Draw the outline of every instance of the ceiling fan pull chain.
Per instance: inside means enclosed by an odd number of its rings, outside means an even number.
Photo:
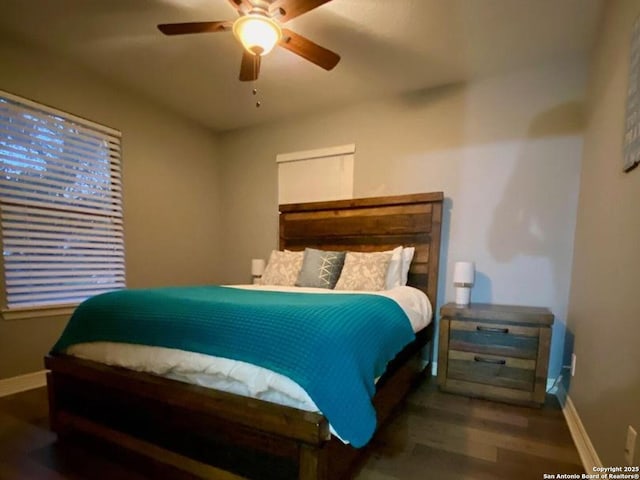
[[[258,89],[255,86],[255,81],[254,84],[254,88],[252,89],[252,93],[255,97],[258,93]],[[261,104],[261,101],[258,99],[255,104],[256,108],[260,108]]]

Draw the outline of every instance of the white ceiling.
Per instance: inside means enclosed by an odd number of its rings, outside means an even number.
[[[574,56],[586,56],[590,51],[598,24],[601,0],[335,0],[289,22],[287,27],[340,54],[343,59],[333,71],[328,72],[279,47],[263,60],[261,75],[256,85],[263,107],[256,109],[251,84],[237,81],[242,49],[230,32],[166,37],[155,28],[158,23],[236,19],[236,13],[226,0],[0,0],[0,31],[82,63],[116,83],[143,94],[170,108],[217,130],[228,130],[339,105],[428,88]]]

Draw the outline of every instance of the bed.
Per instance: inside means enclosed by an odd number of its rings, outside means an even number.
[[[272,403],[60,354],[46,356],[51,426],[61,439],[72,433],[89,435],[117,445],[126,451],[149,458],[167,475],[170,470],[190,477],[231,479],[258,478],[338,479],[348,477],[365,449],[353,448],[331,435],[327,419],[321,414]],[[399,245],[414,246],[416,250],[409,272],[408,284],[425,292],[435,308],[437,290],[443,194],[430,193],[280,206],[280,250],[301,250],[307,247],[329,250],[344,250],[366,252],[390,250]],[[374,406],[380,426],[429,367],[423,351],[432,339],[434,329],[432,321],[390,362],[375,388]]]

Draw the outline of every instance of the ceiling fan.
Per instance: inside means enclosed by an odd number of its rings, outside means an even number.
[[[259,75],[261,58],[272,50],[276,44],[327,70],[334,69],[341,57],[335,53],[288,29],[282,27],[281,25],[332,0],[227,0],[237,11],[240,17],[234,21],[219,21],[161,24],[157,28],[166,35],[178,35],[198,33],[226,32],[231,30],[244,47],[239,76],[240,81],[255,81]]]

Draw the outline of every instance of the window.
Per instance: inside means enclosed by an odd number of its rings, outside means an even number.
[[[349,199],[353,197],[353,179],[355,144],[291,153],[277,155],[279,204]]]
[[[3,256],[3,275],[5,291],[3,313],[6,318],[19,317],[21,312],[45,309],[48,315],[51,309],[62,311],[93,295],[124,287],[125,281],[120,161],[120,132],[0,91],[0,209]]]

